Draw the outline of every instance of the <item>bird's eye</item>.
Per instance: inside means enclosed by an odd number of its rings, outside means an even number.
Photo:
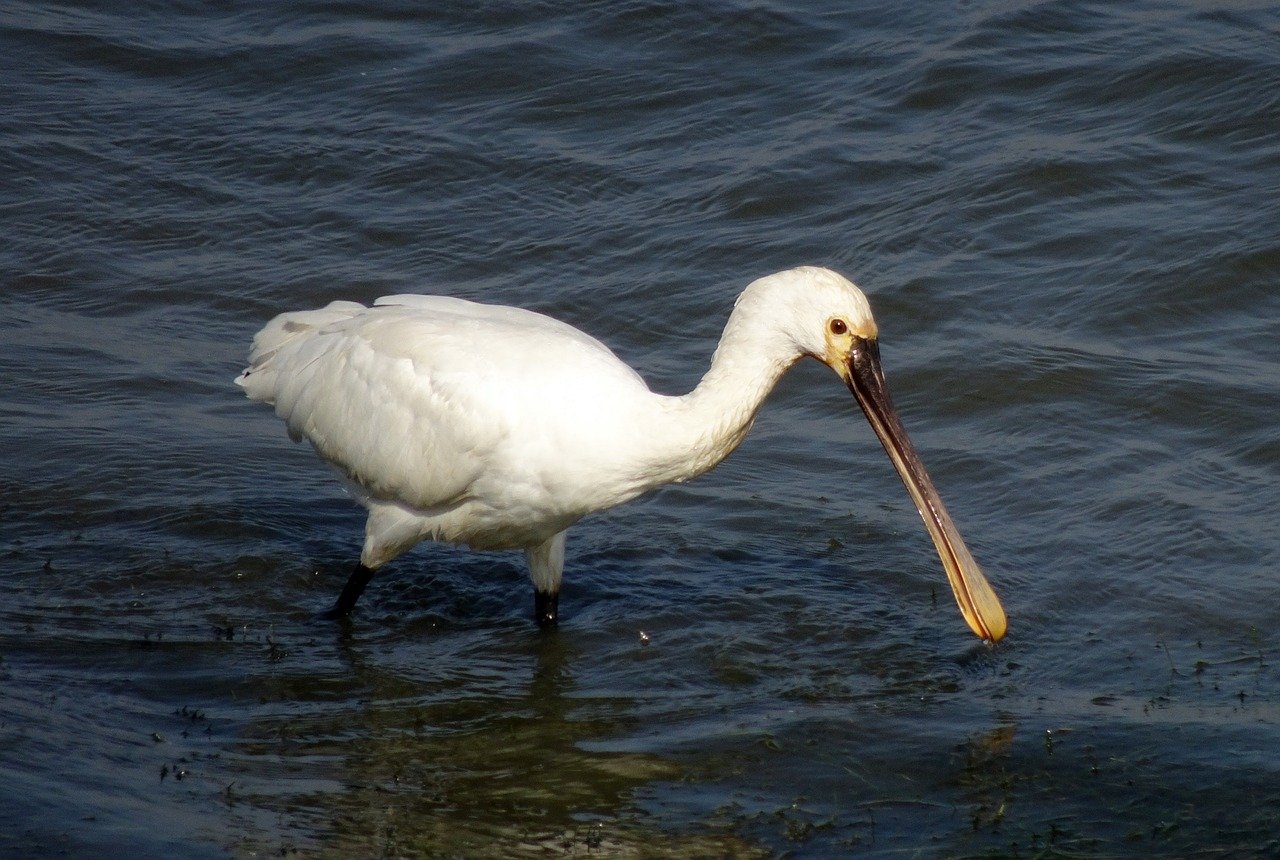
[[[843,319],[835,318],[829,322],[829,328],[832,334],[839,335],[845,334],[848,330],[847,324]]]

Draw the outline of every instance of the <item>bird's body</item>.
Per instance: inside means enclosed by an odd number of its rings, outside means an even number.
[[[237,379],[251,399],[273,405],[295,440],[305,439],[340,473],[353,495],[370,510],[361,562],[334,614],[345,615],[375,570],[424,539],[447,541],[482,549],[523,548],[527,555],[543,621],[554,621],[563,564],[565,531],[585,515],[612,507],[666,483],[686,480],[713,468],[742,441],[767,393],[786,369],[806,354],[835,365],[846,359],[833,352],[835,318],[855,337],[874,344],[876,329],[864,296],[851,283],[829,270],[802,267],[756,281],[739,297],[706,376],[692,392],[682,396],[657,395],[601,342],[560,321],[530,311],[439,296],[407,295],[380,298],[372,307],[337,301],[322,309],[281,314],[255,337],[249,368]]]
[[[478,549],[521,548],[545,541],[588,512],[626,500],[631,482],[600,439],[627,433],[627,406],[648,392],[642,381],[598,342],[557,321],[532,312],[435,296],[394,296],[381,299],[371,308],[345,303],[282,317],[279,326],[259,341],[272,356],[243,380],[250,397],[274,404],[295,439],[308,438],[319,454],[343,474],[355,494],[386,527],[372,526],[362,561],[375,568],[424,538],[467,544]]]

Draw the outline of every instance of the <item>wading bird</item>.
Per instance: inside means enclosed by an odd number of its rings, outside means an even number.
[[[305,438],[338,472],[351,494],[369,510],[361,559],[326,618],[347,617],[377,569],[425,539],[465,544],[477,549],[524,549],[534,587],[536,620],[543,626],[556,624],[567,529],[588,514],[610,508],[670,482],[683,482],[713,468],[741,443],[768,393],[786,370],[804,356],[826,363],[847,384],[900,474],[935,544],[962,615],[977,636],[994,642],[1006,633],[1005,611],[955,528],[892,405],[880,364],[877,329],[865,296],[854,284],[827,268],[801,267],[754,280],[737,299],[705,377],[683,397],[656,394],[603,344],[567,324],[531,311],[440,296],[402,295],[381,298],[371,307],[338,300],[321,309],[280,314],[255,335],[248,368],[236,379],[252,400],[273,405],[295,441]]]

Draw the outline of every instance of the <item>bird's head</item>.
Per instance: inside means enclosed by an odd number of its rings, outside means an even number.
[[[770,312],[794,345],[795,355],[812,357],[828,365],[848,386],[905,484],[930,533],[964,619],[976,635],[995,642],[1004,636],[1008,624],[1002,605],[959,534],[893,406],[881,366],[878,329],[865,296],[857,286],[839,274],[825,268],[803,267],[774,274],[753,283],[742,298],[770,296]]]

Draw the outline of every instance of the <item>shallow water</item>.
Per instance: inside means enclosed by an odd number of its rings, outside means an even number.
[[[937,6],[621,3],[585,5],[300,4],[71,6],[15,2],[0,11],[6,87],[0,97],[0,490],[0,853],[19,855],[603,855],[1252,856],[1280,851],[1280,479],[1280,349],[1274,336],[1280,281],[1280,16],[1267,5],[998,3]],[[560,630],[538,634],[521,557],[424,546],[381,573],[345,630],[310,620],[339,589],[360,546],[362,517],[312,455],[232,384],[253,333],[276,311],[406,291],[443,292],[548,311],[598,335],[664,392],[696,383],[736,292],[754,277],[803,262],[838,267],[871,294],[894,398],[953,514],[1007,604],[1011,635],[994,649],[976,643],[956,613],[928,538],[874,437],[831,372],[809,363],[783,380],[744,446],[713,474],[584,521],[571,534]]]

